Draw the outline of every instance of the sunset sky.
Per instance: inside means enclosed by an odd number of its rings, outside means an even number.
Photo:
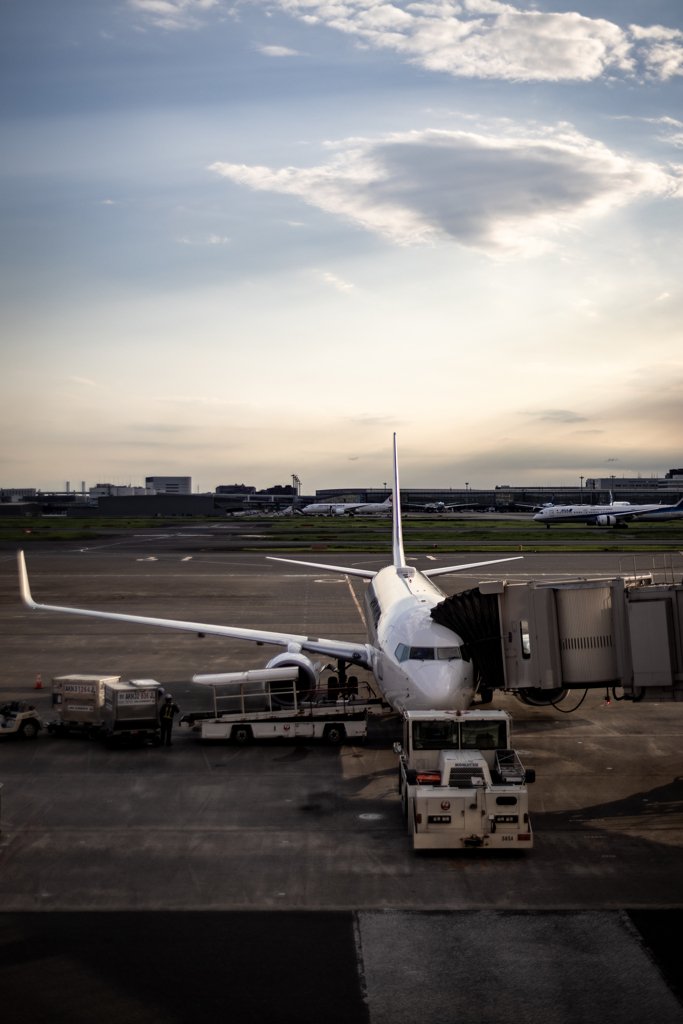
[[[486,487],[498,484],[574,484],[580,476],[658,474],[683,463],[683,7],[667,0],[586,0],[579,6],[551,3],[270,0],[7,0],[3,8],[2,77],[3,360],[0,487],[63,487],[65,481],[141,483],[146,475],[189,474],[202,491],[232,481],[268,486],[300,475],[305,493],[336,485],[381,486],[389,475],[391,434],[398,431],[404,486]]]

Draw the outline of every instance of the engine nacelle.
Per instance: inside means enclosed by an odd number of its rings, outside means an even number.
[[[618,521],[616,516],[610,515],[599,515],[596,520],[596,524],[601,527],[616,526]]]
[[[297,693],[306,693],[319,687],[319,675],[317,667],[306,655],[299,653],[286,652],[278,655],[269,661],[266,667],[271,668],[297,667],[299,671],[299,676],[296,686]],[[292,688],[290,684],[284,684],[281,688],[285,691],[283,697],[287,703],[293,702]],[[271,691],[275,693],[275,687],[271,687]]]
[[[342,516],[346,513],[343,505],[337,505],[332,507],[333,514],[337,516]]]

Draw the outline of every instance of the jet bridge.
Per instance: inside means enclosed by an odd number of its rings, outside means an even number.
[[[502,581],[480,583],[479,587],[445,600],[431,611],[434,619],[459,633],[464,640],[463,657],[471,658],[481,677],[480,690],[511,690],[530,702],[546,703],[558,700],[567,689],[623,687],[625,699],[653,701],[683,701],[683,583],[654,584],[651,574],[637,576],[517,583]]]

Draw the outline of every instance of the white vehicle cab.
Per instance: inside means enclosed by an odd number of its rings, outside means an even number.
[[[26,700],[14,700],[0,707],[0,735],[20,734],[23,739],[32,739],[37,738],[38,732],[44,728],[44,723],[33,706],[29,705]]]
[[[533,845],[533,835],[529,819],[527,783],[535,782],[535,770],[524,769],[511,745],[511,716],[505,711],[476,711],[459,712],[409,711],[403,714],[403,743],[394,744],[399,756],[398,785],[408,829],[415,849],[511,848],[530,849]]]

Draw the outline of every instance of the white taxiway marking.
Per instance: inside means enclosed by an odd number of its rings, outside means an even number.
[[[345,578],[348,585],[353,600],[357,608],[359,614],[364,624],[365,622],[363,613],[348,575],[345,575]]]
[[[136,561],[140,562],[145,561],[156,561],[158,560],[155,556],[151,556],[149,557],[136,559]]]
[[[191,560],[193,556],[187,556],[183,558],[182,557],[181,561],[184,562]]]

